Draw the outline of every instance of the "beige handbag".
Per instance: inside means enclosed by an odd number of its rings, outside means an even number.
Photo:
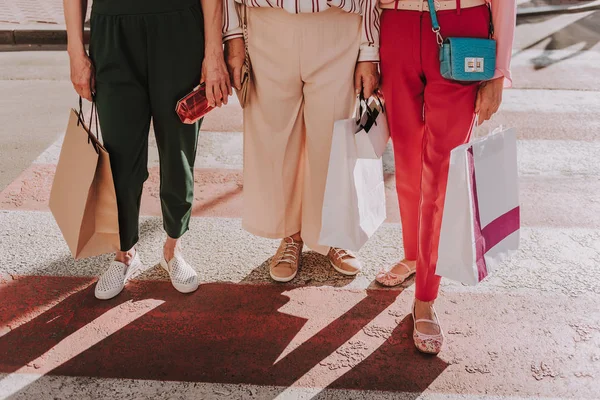
[[[247,6],[237,3],[238,8],[241,19],[245,49],[245,59],[242,68],[241,89],[235,89],[240,104],[243,109],[247,103],[248,99],[248,94],[251,77],[251,65],[248,48],[248,29],[247,10]]]

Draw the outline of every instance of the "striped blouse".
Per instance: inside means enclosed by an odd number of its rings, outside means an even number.
[[[235,2],[243,3],[250,7],[264,7],[281,8],[291,13],[311,13],[324,11],[331,7],[337,7],[345,11],[358,14],[363,16],[362,32],[362,36],[358,61],[379,61],[379,33],[380,11],[377,6],[377,0],[223,0],[224,4],[223,27],[223,39],[224,41],[243,36],[238,15],[235,6]]]
[[[331,7],[338,7],[345,11],[358,14],[363,16],[362,37],[358,61],[379,61],[380,14],[383,8],[389,8],[395,0],[224,0],[223,37],[224,41],[237,37],[243,36],[234,2],[243,3],[251,7],[264,7],[281,8],[291,13],[306,13],[323,11]],[[497,43],[497,65],[495,78],[505,76],[505,86],[511,86],[512,82],[510,67],[511,56],[515,30],[516,8],[516,0],[486,0],[491,5]]]

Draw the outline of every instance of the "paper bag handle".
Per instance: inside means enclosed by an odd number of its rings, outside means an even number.
[[[369,112],[368,103],[361,91],[361,93],[356,96],[356,103],[354,112],[353,117],[355,120],[359,120],[362,115],[363,111],[363,107],[366,112]],[[378,93],[374,93],[371,97],[375,100],[383,111],[384,108],[384,104],[380,97]]]
[[[361,92],[357,97],[355,109],[353,118],[355,121],[357,129],[356,133],[364,129],[368,133],[372,124],[377,125],[376,119],[379,113],[375,113],[369,106],[368,100],[363,97]],[[384,104],[378,93],[374,93],[371,97],[376,102],[379,107],[380,113],[385,113]],[[364,120],[364,114],[366,113],[367,118],[366,123]]]
[[[88,136],[88,143],[93,145],[96,152],[99,153],[100,149],[104,149],[100,141],[99,134],[99,128],[98,115],[96,103],[94,96],[92,102],[92,106],[90,112],[89,125],[86,125],[84,116],[83,111],[83,106],[82,97],[80,96],[79,98],[78,125],[81,124],[87,132]],[[95,121],[95,136],[92,130],[92,126]]]

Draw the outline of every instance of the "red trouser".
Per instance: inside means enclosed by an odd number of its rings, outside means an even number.
[[[443,78],[440,73],[439,50],[428,12],[396,10],[384,10],[381,21],[381,42],[380,46],[382,83],[395,157],[397,190],[401,215],[405,256],[409,260],[416,260],[416,298],[422,301],[432,301],[437,297],[440,279],[435,273],[442,216],[451,150],[469,140],[474,122],[474,109],[478,83],[457,83]],[[467,9],[439,11],[438,16],[443,36],[470,37],[488,37],[489,13],[486,5]]]

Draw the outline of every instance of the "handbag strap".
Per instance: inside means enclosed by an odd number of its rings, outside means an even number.
[[[248,44],[248,14],[247,16],[248,11],[247,8],[248,6],[244,4],[240,4],[241,10],[241,20],[243,36],[244,40],[245,50],[246,59],[249,55]]]
[[[493,39],[495,34],[495,30],[493,21],[493,17],[491,7],[489,2],[487,3],[489,14],[489,38],[492,39]]]
[[[444,39],[440,32],[441,30],[437,16],[437,13],[435,7],[435,0],[428,0],[428,6],[431,18],[432,26],[432,31],[436,34],[436,38],[437,42],[440,47],[443,45]],[[490,5],[489,2],[486,2],[489,12],[489,38],[493,38],[494,34],[494,28]],[[460,0],[457,0],[457,7],[460,7]]]
[[[435,7],[435,1],[433,0],[428,0],[428,6],[430,14],[432,25],[432,30],[436,35],[437,42],[440,47],[442,46],[444,40],[440,32],[441,30],[437,16],[437,13]]]

